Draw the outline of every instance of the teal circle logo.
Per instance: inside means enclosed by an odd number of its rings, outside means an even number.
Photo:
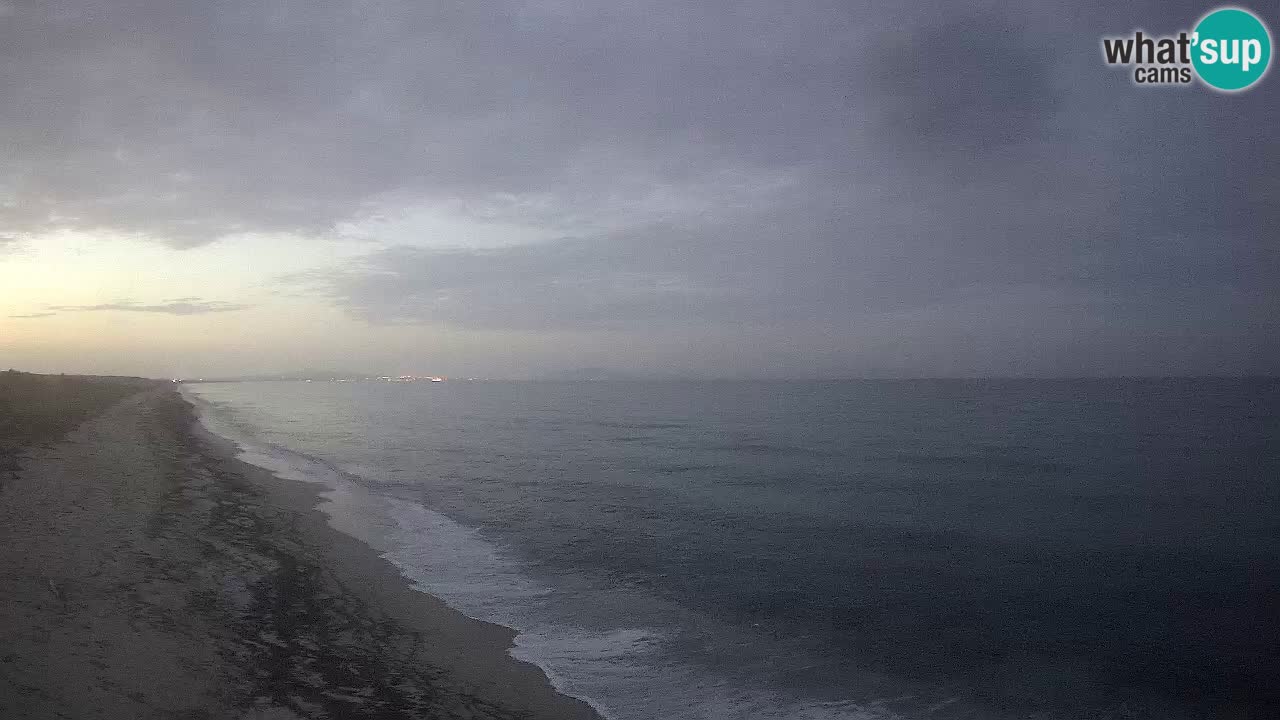
[[[1270,33],[1262,21],[1250,12],[1239,8],[1221,8],[1206,15],[1194,29],[1192,61],[1198,75],[1208,85],[1222,91],[1236,91],[1248,88],[1263,77],[1270,63],[1272,46]]]

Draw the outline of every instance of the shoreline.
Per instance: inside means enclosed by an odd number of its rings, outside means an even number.
[[[303,717],[556,718],[598,720],[600,716],[584,702],[556,692],[541,669],[509,656],[515,630],[470,618],[416,588],[374,549],[330,526],[319,505],[320,488],[280,477],[236,458],[237,447],[203,427],[192,404],[169,386],[129,396],[52,446],[26,451],[15,479],[0,494],[0,580],[10,588],[0,600],[0,715],[15,718],[203,715],[280,720]]]

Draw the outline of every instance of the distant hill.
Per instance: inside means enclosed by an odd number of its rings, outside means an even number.
[[[549,373],[538,378],[545,380],[572,381],[624,381],[650,379],[643,375],[604,368],[591,367],[587,368],[580,368]]]
[[[193,381],[208,382],[250,382],[273,381],[301,381],[305,380],[326,381],[346,380],[351,381],[379,377],[375,374],[360,374],[348,372],[343,372],[312,370],[301,371],[270,373],[263,373],[227,376],[191,377],[179,379],[189,382]]]

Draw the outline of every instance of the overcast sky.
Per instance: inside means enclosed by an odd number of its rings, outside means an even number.
[[[1280,373],[1279,86],[1274,71],[1252,90],[1227,96],[1201,86],[1144,89],[1101,61],[1101,36],[1187,30],[1212,6],[1200,3],[857,3],[840,0],[644,2],[222,0],[82,2],[0,0],[0,365],[49,371],[195,376],[303,369],[525,377],[588,366],[643,373],[731,376],[863,376],[1217,374]],[[1272,3],[1254,8],[1274,29],[1280,20]]]

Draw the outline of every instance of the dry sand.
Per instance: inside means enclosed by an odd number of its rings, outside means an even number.
[[[27,447],[18,457],[18,473],[0,486],[0,718],[582,718],[596,718],[587,705],[554,692],[539,669],[508,657],[512,631],[466,618],[430,596],[411,590],[393,567],[367,547],[328,527],[315,506],[314,490],[237,461],[220,441],[198,430],[190,406],[171,387],[160,387],[126,398],[52,445]]]

